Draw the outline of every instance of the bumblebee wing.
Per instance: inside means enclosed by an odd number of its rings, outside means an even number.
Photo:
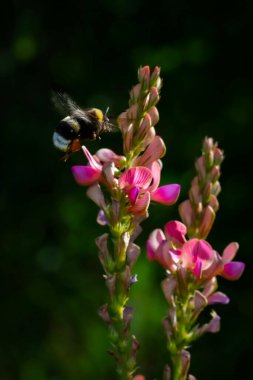
[[[61,114],[65,115],[67,114],[68,115],[72,114],[80,109],[78,105],[65,93],[52,92],[52,101],[56,108]]]

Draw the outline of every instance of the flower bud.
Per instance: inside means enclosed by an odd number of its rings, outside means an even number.
[[[138,104],[134,104],[130,106],[130,107],[127,111],[127,117],[129,121],[135,121],[138,117],[139,108]]]
[[[179,205],[179,213],[181,218],[183,222],[187,227],[191,226],[191,225],[193,221],[193,215],[194,217],[193,210],[191,204],[189,200],[187,200],[183,202]]]
[[[150,76],[150,70],[149,66],[143,66],[145,67],[140,67],[138,71],[138,76],[139,82],[145,87],[143,88],[148,88],[149,84]]]
[[[151,127],[152,126],[151,122],[151,118],[149,114],[147,112],[141,122],[137,132],[137,136],[138,140],[142,140],[145,136]]]
[[[130,92],[130,98],[133,103],[136,103],[140,97],[141,95],[141,91],[142,87],[140,83],[139,83],[133,87]]]
[[[202,218],[201,223],[199,227],[199,234],[198,238],[201,239],[205,239],[208,235],[212,227],[216,215],[214,211],[211,206],[208,205],[205,209],[204,212],[204,214]]]
[[[224,154],[222,150],[216,147],[214,151],[214,161],[215,165],[220,165],[224,159]]]
[[[151,107],[156,105],[160,99],[159,92],[157,88],[156,87],[152,87],[150,90],[150,94],[148,106]]]
[[[168,305],[174,304],[174,293],[177,285],[177,281],[176,280],[173,276],[170,276],[163,280],[161,284],[163,292],[167,301],[170,304]]]
[[[140,254],[140,247],[137,245],[131,242],[132,243],[129,243],[127,250],[127,262],[130,267],[132,267],[134,265],[138,258]]]
[[[149,116],[150,114],[151,122],[152,126],[153,126],[158,123],[159,119],[159,114],[157,108],[154,106],[150,108],[148,112]]]
[[[197,172],[199,176],[202,181],[205,179],[206,175],[206,160],[204,156],[200,156],[195,162],[195,167]]]

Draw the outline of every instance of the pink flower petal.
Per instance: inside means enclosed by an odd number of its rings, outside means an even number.
[[[149,186],[148,190],[151,194],[152,193],[158,188],[160,181],[161,171],[162,167],[162,163],[160,160],[156,160],[158,161],[154,161],[150,166],[150,169],[152,174],[153,180],[151,186]]]
[[[110,149],[104,148],[97,150],[95,157],[96,156],[101,162],[105,163],[110,162],[114,162],[116,166],[120,165],[121,164],[125,161],[125,157],[123,156],[118,155]]]
[[[221,292],[216,292],[214,293],[208,297],[208,304],[216,304],[214,303],[228,304],[230,300],[229,299],[227,295]]]
[[[96,185],[93,185],[88,188],[86,193],[88,197],[102,209],[105,209],[106,207],[106,206],[103,193],[99,185],[98,184],[94,184]]]
[[[122,189],[126,187],[134,185],[144,189],[146,189],[149,185],[152,179],[152,174],[150,170],[148,168],[144,167],[135,167],[127,170],[120,176],[119,181],[119,185]]]
[[[102,169],[102,165],[96,160],[94,156],[92,156],[88,149],[84,146],[82,146],[82,149],[84,153],[88,160],[90,166],[95,169],[99,171],[103,170]]]
[[[164,229],[165,234],[168,240],[172,240],[176,245],[179,243],[183,244],[184,242],[185,244],[186,240],[185,236],[187,232],[187,230],[186,226],[182,223],[178,221],[173,221],[166,223]]]
[[[191,239],[184,244],[182,248],[181,254],[181,258],[185,267],[195,271],[198,278],[201,270],[203,270],[211,265],[213,260],[213,251],[211,245],[207,242],[203,240],[195,239]],[[200,260],[201,266],[199,263]]]
[[[227,279],[232,280],[236,280],[240,278],[244,270],[245,266],[245,264],[241,262],[230,262],[224,265],[224,267],[223,272],[222,270],[221,276]]]
[[[192,225],[193,215],[193,210],[191,204],[189,200],[187,200],[183,202],[179,205],[179,213],[182,220],[184,224],[188,227]]]
[[[156,229],[149,235],[149,240],[148,238],[146,248],[147,250],[147,255],[150,260],[154,260],[155,258],[155,252],[158,248],[160,244],[164,239],[165,241],[165,236],[162,230],[160,229]]]
[[[101,172],[98,170],[92,167],[88,166],[79,166],[77,165],[72,167],[72,173],[77,183],[84,186],[91,185],[98,181],[100,177]]]
[[[176,184],[170,184],[172,185],[168,185],[162,186],[160,187],[151,194],[151,199],[157,202],[168,206],[173,204],[177,201],[180,191],[180,185]]]
[[[150,201],[150,195],[147,191],[145,194],[137,199],[134,205],[129,207],[128,210],[130,212],[134,214],[134,215],[138,215],[145,214],[146,210],[147,211]]]
[[[233,260],[239,248],[239,244],[235,242],[232,242],[224,249],[222,257],[223,263],[226,264]]]
[[[127,194],[129,199],[131,203],[132,204],[134,204],[136,202],[136,198],[137,199],[140,192],[138,187],[136,186],[133,187],[128,190],[127,189]]]
[[[160,136],[155,136],[153,140],[142,155],[138,158],[137,163],[139,165],[147,166],[149,165],[160,158],[163,157],[166,151],[166,147],[163,141]]]

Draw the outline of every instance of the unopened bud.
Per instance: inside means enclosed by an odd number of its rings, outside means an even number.
[[[160,99],[159,92],[157,88],[156,87],[152,87],[150,90],[150,93],[149,102],[148,106],[151,107],[156,105]]]
[[[139,82],[145,87],[143,88],[148,88],[149,84],[150,76],[150,70],[149,66],[143,66],[145,67],[140,67],[138,71],[138,76]]]
[[[200,156],[195,162],[195,167],[197,172],[199,176],[202,181],[205,179],[206,175],[206,158],[204,156]]]
[[[179,213],[182,220],[184,224],[188,227],[192,225],[193,219],[194,214],[193,211],[191,204],[189,200],[187,200],[183,202],[179,205]]]
[[[164,295],[166,299],[169,304],[174,304],[174,293],[177,285],[177,281],[176,280],[173,276],[169,276],[169,277],[162,281],[161,285]]]
[[[149,131],[152,125],[152,123],[150,115],[147,112],[141,122],[137,132],[137,136],[138,140],[143,140],[146,135],[148,131]]]
[[[199,229],[199,234],[198,238],[201,239],[206,239],[212,227],[216,215],[214,211],[211,206],[208,205],[205,209],[204,212]]]
[[[149,108],[148,114],[150,115],[151,121],[152,126],[156,125],[158,123],[159,119],[159,114],[157,109],[154,105],[153,108],[152,106],[150,110]]]
[[[203,142],[203,153],[206,153],[213,149],[214,145],[214,143],[213,138],[211,138],[205,137],[204,141]]]
[[[140,247],[137,245],[133,243],[129,243],[127,250],[127,262],[130,267],[132,267],[134,265],[138,258],[140,254]]]
[[[218,180],[220,176],[220,167],[217,165],[213,166],[213,167],[209,175],[209,180],[212,182],[214,182]]]
[[[127,117],[129,121],[134,121],[138,118],[138,114],[139,108],[138,104],[133,104],[127,111]]]
[[[221,189],[221,187],[219,181],[216,181],[213,185],[212,190],[212,194],[214,194],[216,196],[220,193]]]
[[[139,83],[133,87],[130,92],[130,98],[133,103],[136,103],[140,97],[141,95],[141,84]]]
[[[214,161],[215,165],[220,165],[224,159],[224,154],[222,150],[218,148],[215,148],[214,153]]]
[[[182,378],[185,378],[188,372],[190,365],[190,359],[191,357],[189,352],[185,350],[184,349],[181,353],[181,372]]]

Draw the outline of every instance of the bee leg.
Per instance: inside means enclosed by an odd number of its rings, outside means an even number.
[[[65,153],[67,154],[63,154],[65,155],[61,157],[60,160],[66,162],[68,161],[70,154],[69,153]]]

